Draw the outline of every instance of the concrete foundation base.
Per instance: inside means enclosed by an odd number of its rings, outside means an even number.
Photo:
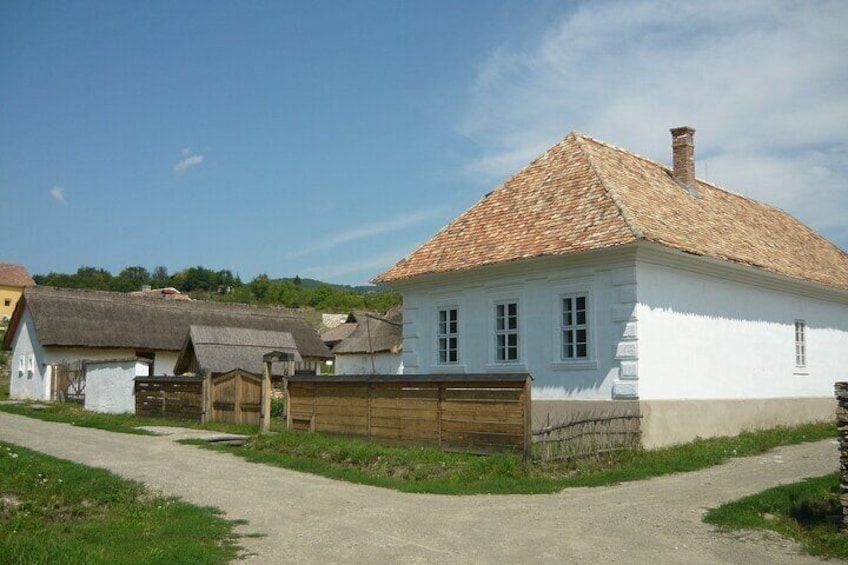
[[[700,437],[732,436],[744,431],[772,428],[781,425],[795,425],[804,423],[828,421],[835,418],[835,400],[830,397],[727,400],[673,400],[649,401],[639,400],[625,401],[533,400],[533,429],[538,430],[548,423],[555,424],[573,419],[575,414],[588,415],[641,415],[641,431],[642,445],[648,449],[688,442]]]
[[[688,442],[698,437],[732,436],[744,431],[772,428],[781,425],[796,425],[804,423],[828,421],[835,418],[836,405],[834,398],[829,397],[731,400],[690,400],[640,401],[642,413],[642,441],[645,448],[652,448]]]

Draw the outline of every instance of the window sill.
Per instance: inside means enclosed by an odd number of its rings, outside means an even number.
[[[440,373],[466,373],[466,369],[464,364],[434,364],[433,367],[434,371]]]
[[[582,360],[580,361],[560,361],[551,363],[551,370],[558,371],[573,371],[596,370],[598,367],[598,360]]]
[[[519,362],[515,363],[493,363],[487,364],[485,368],[487,372],[494,373],[525,372],[527,372],[526,364]]]
[[[795,369],[793,372],[793,376],[809,376],[809,371],[805,369],[802,369],[798,368],[800,369]]]

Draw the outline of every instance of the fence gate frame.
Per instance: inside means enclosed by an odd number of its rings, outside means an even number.
[[[50,392],[51,400],[61,402],[67,402],[69,401],[84,404],[85,400],[86,378],[86,364],[85,360],[76,360],[78,361],[54,363],[50,364],[51,370],[51,388]]]
[[[259,426],[261,422],[263,402],[263,377],[238,369],[224,373],[208,373],[205,382],[206,410],[204,410],[204,421],[215,421],[254,425]]]

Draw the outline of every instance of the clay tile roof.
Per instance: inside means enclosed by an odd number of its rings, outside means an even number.
[[[0,285],[15,287],[21,287],[34,286],[36,283],[30,276],[25,267],[19,264],[0,262]]]
[[[422,275],[467,270],[497,263],[606,248],[645,240],[687,252],[754,267],[848,291],[848,255],[796,219],[783,211],[697,179],[695,197],[687,192],[672,177],[671,169],[664,165],[578,133],[573,132],[453,221],[389,270],[375,278],[374,282],[398,281]]]

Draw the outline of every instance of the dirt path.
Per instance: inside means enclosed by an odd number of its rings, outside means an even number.
[[[736,460],[715,468],[611,487],[570,489],[554,495],[468,496],[411,495],[377,488],[350,484],[247,462],[234,456],[177,444],[167,437],[132,436],[39,421],[0,412],[0,439],[69,460],[106,469],[143,482],[155,490],[180,497],[192,503],[220,507],[229,517],[249,520],[241,533],[264,533],[263,537],[242,539],[246,549],[254,554],[244,560],[257,563],[678,563],[682,564],[761,563],[820,563],[815,559],[799,554],[795,545],[771,535],[749,534],[741,540],[732,535],[720,534],[700,520],[705,509],[769,487],[835,471],[838,465],[836,441],[827,441],[784,448],[759,456]]]

